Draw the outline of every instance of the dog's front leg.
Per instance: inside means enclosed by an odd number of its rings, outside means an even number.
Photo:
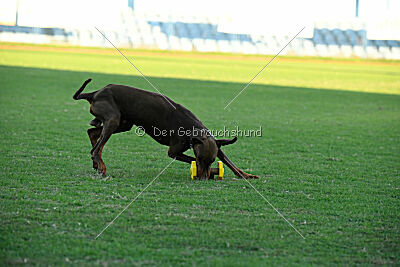
[[[236,176],[247,179],[256,179],[260,178],[258,176],[246,173],[234,165],[221,149],[219,149],[218,152],[217,157],[226,165],[233,171]]]
[[[174,145],[169,147],[168,154],[169,157],[174,158],[177,160],[190,164],[191,162],[196,160],[195,158],[187,155],[183,154],[184,150],[182,146],[180,145]]]
[[[193,157],[186,155],[182,153],[177,155],[176,155],[175,159],[183,162],[188,163],[190,164],[192,161],[196,161],[197,160]]]

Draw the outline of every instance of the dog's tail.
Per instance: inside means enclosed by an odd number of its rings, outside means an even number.
[[[90,102],[92,102],[91,101],[93,97],[94,92],[90,93],[85,93],[81,94],[81,93],[85,88],[87,85],[87,84],[91,82],[91,79],[87,79],[82,85],[76,92],[73,96],[73,98],[74,100],[85,99]]]

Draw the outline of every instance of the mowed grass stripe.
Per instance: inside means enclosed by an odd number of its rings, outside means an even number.
[[[400,94],[400,62],[395,61],[388,64],[374,64],[374,60],[366,61],[350,60],[338,61],[303,59],[294,60],[280,56],[254,80],[253,84],[277,85],[295,87],[303,87],[319,89],[333,89],[351,91],[370,92],[390,94]],[[175,78],[186,78],[198,80],[238,82],[243,83],[242,87],[231,89],[235,91],[240,91],[266,62],[272,57],[267,55],[263,61],[261,57],[247,59],[243,58],[225,59],[211,57],[206,55],[202,58],[197,55],[191,59],[186,53],[181,56],[171,57],[174,53],[164,52],[165,56],[159,53],[152,54],[147,52],[143,55],[137,54],[128,57],[134,64],[138,66],[145,75]],[[39,67],[53,69],[134,75],[138,75],[117,51],[105,54],[83,53],[56,51],[33,51],[2,49],[0,53],[0,64],[30,67]]]

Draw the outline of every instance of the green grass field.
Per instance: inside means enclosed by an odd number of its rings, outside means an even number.
[[[148,136],[138,137],[133,131],[112,136],[104,149],[103,158],[108,168],[108,178],[99,177],[91,167],[89,140],[86,133],[91,118],[87,101],[72,101],[72,95],[88,77],[94,79],[85,92],[96,90],[110,83],[126,84],[145,89],[153,90],[126,61],[113,50],[46,47],[0,44],[0,265],[24,263],[46,265],[66,264],[187,265],[333,265],[340,264],[351,265],[400,264],[400,62],[307,58],[279,57],[224,111],[225,106],[271,57],[144,51],[126,51],[127,55],[162,92],[191,110],[211,129],[233,128],[250,129],[262,127],[262,137],[243,137],[224,150],[239,167],[262,178],[251,182],[305,237],[305,241],[244,181],[235,179],[231,171],[227,169],[224,181],[191,181],[187,164],[175,162],[95,241],[96,235],[170,162],[166,147],[160,146]]]

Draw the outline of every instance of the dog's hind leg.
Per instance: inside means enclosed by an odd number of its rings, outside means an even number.
[[[106,175],[106,166],[103,161],[102,158],[102,151],[106,143],[111,136],[118,127],[119,123],[119,118],[114,118],[108,120],[104,122],[104,125],[101,132],[100,137],[95,145],[92,150],[92,157],[93,161],[97,164],[97,168],[100,174],[104,176]]]
[[[97,164],[98,172],[104,176],[106,175],[106,167],[101,157],[104,146],[113,133],[117,130],[120,124],[120,118],[121,116],[119,110],[115,106],[114,101],[100,101],[92,104],[91,109],[96,118],[102,118],[103,125],[100,136],[91,151],[93,161]]]
[[[97,142],[100,137],[102,130],[103,127],[98,127],[100,128],[89,128],[87,131],[88,135],[90,139],[91,144],[93,149]],[[96,171],[98,169],[98,165],[97,162],[93,161],[93,167]]]
[[[101,134],[103,126],[98,128],[89,128],[87,131],[89,137],[92,145],[92,149],[95,146]]]
[[[89,137],[92,145],[92,148],[93,150],[98,141],[101,135],[103,128],[101,125],[100,127],[96,128],[89,128],[87,131]],[[134,124],[124,120],[121,120],[119,125],[117,129],[113,132],[114,134],[117,133],[128,131],[132,128],[133,125]],[[93,161],[93,167],[96,171],[98,168],[98,164],[94,159]],[[100,163],[102,160],[101,155],[101,151],[100,154]],[[101,163],[104,164],[104,163],[105,162]]]

